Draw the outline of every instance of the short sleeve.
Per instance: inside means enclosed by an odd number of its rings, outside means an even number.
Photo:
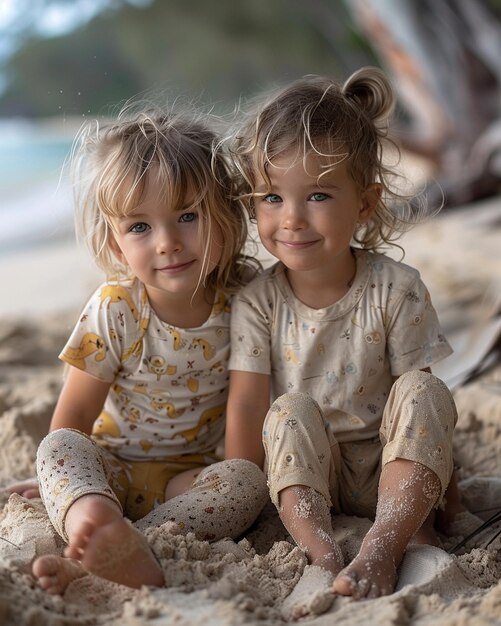
[[[271,374],[271,321],[267,310],[252,298],[251,294],[236,296],[232,302],[231,325],[231,352],[229,364],[229,369],[256,373]]]
[[[85,372],[105,382],[113,382],[121,366],[124,356],[137,339],[137,333],[139,317],[139,308],[135,302],[131,289],[122,285],[106,283],[100,286],[87,302],[73,331],[67,343],[59,356],[62,361]]]
[[[395,300],[395,305],[388,318],[387,333],[387,342],[392,374],[398,376],[410,370],[427,368],[452,353],[452,349],[444,336],[435,310],[432,304],[429,292],[418,275],[406,286]]]

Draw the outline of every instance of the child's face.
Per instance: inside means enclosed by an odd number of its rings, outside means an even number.
[[[220,261],[223,244],[222,232],[213,220],[209,243],[207,250],[207,233],[200,233],[201,210],[191,206],[191,194],[187,194],[185,205],[182,209],[176,210],[168,206],[162,198],[162,189],[154,177],[150,176],[146,186],[145,193],[141,203],[132,213],[125,217],[113,218],[112,222],[114,239],[112,242],[113,250],[118,259],[129,267],[133,275],[143,282],[151,299],[157,297],[161,302],[190,299],[201,283],[201,278],[211,273]]]
[[[286,154],[267,167],[271,182],[271,189],[263,179],[258,179],[255,192],[267,195],[254,197],[257,226],[262,243],[271,254],[283,262],[290,271],[320,271],[325,275],[331,275],[351,257],[350,244],[357,224],[366,223],[376,205],[379,197],[378,185],[373,185],[361,193],[349,172],[346,161],[341,162],[329,173],[318,180],[318,176],[326,170],[321,166],[327,162],[316,154],[309,154],[305,161],[297,160],[296,154],[290,157]]]

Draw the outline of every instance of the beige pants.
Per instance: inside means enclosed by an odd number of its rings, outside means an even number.
[[[130,462],[118,459],[85,434],[72,429],[59,429],[46,436],[41,443],[37,452],[37,471],[42,499],[54,528],[67,541],[64,524],[67,511],[78,498],[91,494],[103,495],[114,501],[127,517],[141,530],[168,522],[174,522],[182,533],[193,532],[201,540],[217,540],[227,536],[235,539],[254,522],[269,497],[264,474],[256,465],[248,461],[237,459],[206,465],[202,456],[191,455],[184,459],[167,460],[163,462]],[[177,473],[200,466],[200,471],[188,492],[164,502],[165,489],[169,480]]]
[[[457,413],[452,396],[444,383],[431,374],[417,370],[409,372],[398,378],[391,390],[385,409],[378,437],[371,440],[348,443],[338,443],[331,430],[326,426],[319,406],[310,396],[300,393],[285,394],[274,402],[265,420],[263,431],[263,442],[266,454],[266,469],[272,501],[278,507],[278,495],[286,486],[301,485],[311,487],[324,496],[335,512],[374,518],[376,508],[380,473],[385,464],[398,458],[420,463],[434,472],[440,480],[442,488],[440,504],[453,472],[452,439]]]

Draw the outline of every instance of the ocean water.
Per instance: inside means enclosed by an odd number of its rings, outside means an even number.
[[[0,230],[0,254],[36,244],[49,243],[54,240],[71,234],[73,226],[73,214],[72,201],[68,179],[67,167],[63,167],[70,152],[74,131],[53,123],[39,123],[23,120],[0,120],[0,215],[2,226]]]

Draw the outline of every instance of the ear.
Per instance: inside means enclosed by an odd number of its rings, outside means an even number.
[[[127,265],[127,261],[112,232],[111,229],[108,233],[109,241],[109,245],[111,250],[113,254],[119,262],[123,265]]]
[[[367,222],[372,214],[381,198],[382,192],[382,185],[379,183],[372,183],[361,193],[361,205],[358,222],[362,224]]]

